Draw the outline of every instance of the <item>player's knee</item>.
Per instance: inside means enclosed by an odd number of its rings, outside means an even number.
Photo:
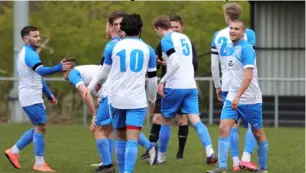
[[[230,129],[231,129],[233,125],[229,125],[227,122],[223,122],[221,119],[221,122],[219,126],[220,135],[224,137],[229,135],[230,131]]]
[[[161,124],[162,119],[162,115],[160,114],[155,114],[152,120],[152,123],[155,124]]]
[[[141,127],[133,126],[129,125],[128,127],[127,125],[127,140],[137,140],[138,142],[139,134],[140,130],[141,132]]]
[[[35,126],[35,131],[38,133],[45,133],[46,131],[46,125],[44,124],[39,125]]]
[[[119,140],[126,141],[127,137],[126,136],[127,132],[126,134],[126,128],[119,128],[115,129],[117,130],[117,137]]]
[[[186,115],[180,115],[176,116],[178,117],[178,124],[179,126],[183,126],[188,124],[187,117]]]
[[[266,140],[266,137],[264,132],[262,128],[258,128],[260,129],[252,130],[252,131],[254,135],[254,137],[255,137],[257,141],[262,141]]]

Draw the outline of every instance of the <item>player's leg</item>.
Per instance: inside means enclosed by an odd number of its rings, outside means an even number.
[[[207,171],[207,173],[225,173],[227,169],[227,161],[228,153],[230,146],[230,131],[234,124],[238,119],[238,113],[237,111],[232,109],[231,106],[231,102],[229,101],[225,101],[224,106],[223,106],[220,120],[219,131],[220,129],[220,134],[218,142],[218,168],[217,168],[213,170]]]
[[[44,155],[45,145],[44,135],[46,130],[46,125],[47,117],[45,109],[45,106],[42,104],[34,104],[36,105],[29,106],[24,108],[24,109],[31,120],[33,125],[35,126],[35,130],[33,134],[33,142],[35,158],[35,163],[33,167],[33,170],[38,171],[45,171],[54,172],[46,163],[44,159]]]
[[[259,168],[257,171],[258,172],[262,173],[267,172],[267,167],[268,147],[268,141],[266,136],[262,127],[263,126],[262,119],[262,105],[263,104],[259,103],[258,104],[246,105],[240,106],[239,111],[239,115],[240,113],[243,118],[245,123],[245,127],[247,127],[248,123],[251,125],[253,133],[257,141],[258,147],[257,151]]]
[[[187,139],[189,130],[188,128],[188,124],[187,115],[181,113],[181,111],[180,109],[177,115],[179,129],[178,132],[178,136],[179,148],[177,153],[176,156],[177,159],[183,159],[183,155],[185,147],[185,146]]]
[[[182,106],[182,113],[187,114],[188,118],[195,129],[202,143],[206,150],[206,157],[207,155],[206,163],[209,164],[213,164],[217,162],[217,158],[215,154],[212,146],[212,142],[207,128],[202,122],[200,119],[199,114],[200,114],[199,110],[198,97],[198,93],[197,89],[185,89],[184,92],[184,98]]]
[[[125,156],[127,140],[126,131],[126,123],[125,125],[126,117],[126,112],[125,110],[121,110],[114,108],[111,105],[111,114],[113,118],[113,126],[116,130],[117,137],[116,148],[116,153],[117,163],[119,171],[119,173],[124,173],[125,167]]]
[[[143,146],[146,150],[146,154],[147,152],[149,155],[149,150],[153,148],[154,147],[153,143],[151,143],[147,137],[141,132],[140,132],[138,141],[139,145]]]
[[[249,124],[248,123],[248,127],[245,138],[245,142],[244,151],[239,165],[241,166],[239,167],[243,167],[250,170],[253,170],[257,168],[256,166],[257,165],[252,162],[251,161],[251,156],[255,147],[257,143],[257,142],[252,131],[251,125]]]
[[[159,136],[159,140],[160,146],[159,144],[158,158],[157,163],[160,164],[165,163],[166,153],[170,137],[171,123],[171,118],[175,117],[178,110],[181,104],[182,100],[183,93],[178,90],[167,88],[166,88],[164,94],[165,92],[165,98],[162,98],[161,103],[161,111],[163,116],[161,120],[161,128]]]
[[[230,132],[230,149],[233,161],[233,171],[236,172],[240,171],[239,162],[240,162],[239,157],[239,134],[238,130],[240,122],[240,118],[234,125],[231,129]]]
[[[94,171],[98,172],[115,172],[113,165],[112,157],[112,153],[110,151],[110,147],[109,138],[108,138],[111,134],[113,130],[112,125],[112,120],[109,111],[108,101],[107,97],[106,97],[101,100],[97,113],[95,121],[95,123],[97,126],[96,130],[94,132],[94,136],[96,140],[96,146],[100,156],[101,160],[103,160],[103,164]]]
[[[31,128],[22,135],[20,139],[16,142],[14,146],[8,149],[4,152],[4,154],[10,162],[16,169],[20,169],[21,167],[19,163],[19,152],[29,144],[33,141],[34,129],[35,128]],[[30,118],[32,114],[29,114],[27,111],[28,107],[24,107],[25,111]],[[31,117],[30,119],[32,120]]]
[[[127,110],[126,116],[127,134],[127,140],[125,156],[125,160],[124,173],[132,173],[134,169],[138,154],[138,140],[141,129],[145,120],[146,114],[146,108],[141,108],[139,109],[131,109]]]

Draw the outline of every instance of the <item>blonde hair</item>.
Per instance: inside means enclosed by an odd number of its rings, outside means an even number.
[[[229,2],[231,3],[225,3],[227,4],[223,5],[223,8],[224,14],[228,16],[229,20],[233,21],[236,20],[240,19],[240,16],[242,12],[242,8],[238,3],[234,2]]]

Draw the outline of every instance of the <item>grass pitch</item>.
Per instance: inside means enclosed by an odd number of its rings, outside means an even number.
[[[45,159],[49,165],[59,173],[87,173],[92,172],[93,168],[88,165],[99,161],[94,139],[87,126],[75,125],[49,125],[46,133]],[[269,160],[268,158],[269,173],[305,173],[305,128],[265,128],[266,135],[268,136],[269,148]],[[205,150],[202,146],[195,131],[191,127],[190,130],[183,160],[176,160],[175,157],[178,147],[177,132],[177,127],[172,127],[172,132],[165,165],[148,166],[144,161],[139,159],[136,164],[135,173],[205,173],[206,170],[213,168],[213,166],[208,166],[204,164],[205,160]],[[4,156],[0,158],[0,173],[33,173],[32,168],[34,163],[33,146],[31,143],[28,147],[21,151],[21,159],[20,157],[21,170],[14,169],[5,158]],[[31,125],[0,125],[0,136],[1,138],[0,147],[2,151],[12,146],[27,129],[31,128]],[[218,126],[208,126],[215,151],[217,152]],[[240,156],[242,153],[244,143],[245,129],[239,128],[240,140]],[[255,150],[251,160],[257,163],[257,154]],[[144,128],[143,132],[148,136],[149,128]],[[144,152],[143,148],[139,146],[139,156]],[[232,159],[230,157],[228,165],[231,170]]]

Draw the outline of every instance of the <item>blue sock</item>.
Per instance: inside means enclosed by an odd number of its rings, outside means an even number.
[[[232,157],[239,157],[239,141],[238,128],[232,128],[230,132],[230,148],[232,155]]]
[[[146,150],[148,150],[152,148],[152,144],[151,143],[141,131],[139,137],[138,141],[139,145],[143,146]]]
[[[30,129],[24,133],[20,139],[19,139],[15,145],[16,145],[19,150],[21,150],[33,141],[34,128],[32,128]]]
[[[126,141],[118,140],[117,139],[116,146],[116,155],[118,167],[120,173],[123,173],[125,169],[125,157],[126,145]]]
[[[268,151],[268,141],[266,140],[262,142],[259,142],[258,145],[257,153],[258,157],[258,163],[260,167],[260,168],[265,169],[267,169],[267,165]]]
[[[134,169],[138,154],[138,141],[134,140],[128,140],[126,146],[125,158],[126,158],[125,160],[124,173],[132,173]]]
[[[255,147],[257,143],[256,139],[255,138],[253,133],[252,132],[251,128],[248,128],[247,132],[246,133],[245,140],[245,144],[244,151],[250,154],[252,154]]]
[[[39,134],[41,133],[34,132],[33,136],[33,140],[34,152],[35,156],[44,156],[44,134]]]
[[[161,128],[159,134],[159,139],[160,143],[159,150],[161,153],[165,153],[167,150],[168,145],[170,136],[170,125],[161,125]]]
[[[197,132],[198,136],[199,136],[202,143],[205,147],[213,145],[212,144],[212,143],[207,127],[201,122],[199,122],[195,124],[194,127]]]
[[[112,164],[112,160],[109,148],[109,143],[107,138],[102,139],[96,141],[96,146],[98,150],[99,154],[101,158],[102,161],[103,159],[103,165],[108,165]]]
[[[109,150],[111,157],[112,160],[115,144],[115,140],[108,138],[109,146]]]
[[[224,168],[227,169],[227,162],[228,152],[230,145],[230,138],[229,136],[227,137],[219,137],[218,144],[218,163],[220,168]]]

